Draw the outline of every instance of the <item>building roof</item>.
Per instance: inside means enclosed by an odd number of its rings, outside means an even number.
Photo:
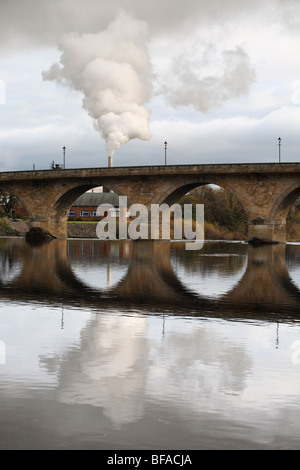
[[[88,207],[97,207],[102,204],[110,204],[114,206],[115,207],[119,207],[119,198],[117,194],[112,192],[106,193],[87,192],[83,194],[78,198],[76,200],[73,204],[73,206]]]

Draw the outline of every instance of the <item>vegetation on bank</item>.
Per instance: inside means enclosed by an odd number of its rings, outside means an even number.
[[[247,237],[248,223],[246,214],[241,204],[235,196],[219,187],[206,185],[197,188],[186,195],[180,200],[180,204],[204,204],[205,230],[205,239],[214,240],[245,240]],[[299,200],[291,209],[287,219],[287,241],[300,241],[300,204]]]
[[[299,204],[297,205],[292,207],[288,216],[287,221],[287,237],[289,241],[300,241],[300,209]]]
[[[5,219],[1,218],[0,219],[0,235],[3,236],[15,236],[17,235],[16,231],[12,229]]]
[[[247,217],[243,208],[239,201],[233,194],[226,191],[219,187],[206,185],[197,188],[186,195],[180,201],[180,205],[189,204],[193,204],[194,208],[198,204],[204,204],[205,232],[205,239],[214,240],[245,240],[247,236]]]

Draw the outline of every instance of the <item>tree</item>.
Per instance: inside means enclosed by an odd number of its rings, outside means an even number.
[[[247,217],[241,204],[235,196],[231,193],[226,191],[222,188],[208,185],[204,185],[193,190],[181,199],[180,204],[188,203],[197,204],[204,204],[204,213],[206,221],[224,227],[232,231],[242,231],[246,229],[247,223]]]
[[[20,204],[17,198],[12,194],[5,190],[0,190],[0,205],[2,212],[6,215],[10,214],[12,209]]]

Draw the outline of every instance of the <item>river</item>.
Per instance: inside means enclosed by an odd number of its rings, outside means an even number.
[[[299,449],[300,445],[300,244],[263,246],[255,248],[243,242],[206,242],[201,250],[186,250],[183,242],[145,241],[56,240],[39,246],[31,246],[20,238],[1,238],[0,247],[0,449],[120,449]]]

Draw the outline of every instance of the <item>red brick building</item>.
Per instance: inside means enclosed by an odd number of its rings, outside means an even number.
[[[100,220],[104,217],[108,215],[112,217],[119,217],[119,198],[117,194],[112,192],[105,192],[101,193],[95,192],[86,192],[79,197],[74,203],[70,209],[68,215],[72,220],[82,219],[80,220],[85,221],[93,221]],[[102,205],[101,209],[98,207]]]

